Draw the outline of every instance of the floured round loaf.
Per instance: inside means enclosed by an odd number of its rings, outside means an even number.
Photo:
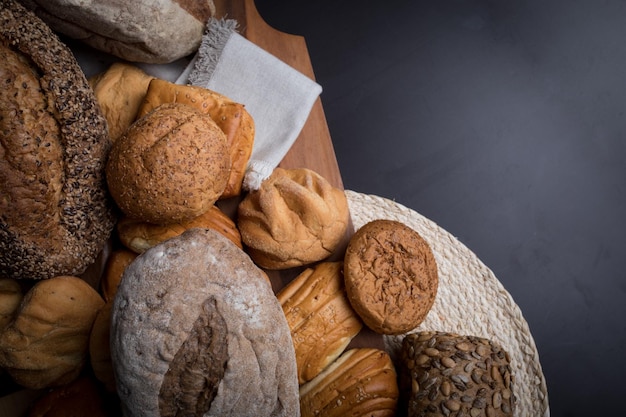
[[[206,22],[214,13],[215,7],[212,0],[142,0],[130,2],[123,0],[19,0],[33,10],[55,30],[68,36],[82,41],[92,47],[130,61],[152,63],[168,63],[194,52],[199,46]]]
[[[144,252],[126,269],[114,302],[111,319],[111,354],[119,394],[126,417],[188,415],[203,416],[300,416],[295,355],[288,325],[269,283],[247,255],[229,240],[214,230],[196,228],[191,229]]]
[[[104,174],[105,162],[111,145],[106,123],[87,80],[71,52],[41,20],[14,1],[0,0],[0,83],[0,197],[0,274],[13,278],[45,279],[59,275],[80,275],[93,263],[109,237],[115,222],[112,203],[109,197]]]

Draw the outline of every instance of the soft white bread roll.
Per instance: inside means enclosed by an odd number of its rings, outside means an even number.
[[[114,301],[111,319],[111,354],[118,391],[126,417],[185,415],[224,416],[300,416],[295,355],[288,326],[280,305],[263,273],[242,250],[221,234],[213,230],[195,228],[155,246],[137,257],[126,269]]]

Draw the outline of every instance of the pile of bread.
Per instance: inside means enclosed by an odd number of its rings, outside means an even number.
[[[257,191],[242,191],[243,175],[254,144],[254,121],[244,106],[216,92],[154,78],[130,64],[118,63],[88,81],[68,50],[44,23],[11,0],[0,0],[0,47],[7,58],[0,64],[0,76],[5,87],[0,96],[0,191],[0,369],[17,386],[43,391],[28,413],[32,416],[68,415],[77,408],[92,416],[183,416],[366,416],[511,416],[514,408],[513,382],[507,352],[492,342],[478,337],[434,332],[414,332],[433,306],[438,286],[438,267],[428,243],[414,230],[394,220],[375,220],[351,234],[349,209],[345,193],[308,168],[276,169]],[[401,355],[395,359],[381,347],[351,345],[366,330],[378,335],[405,335]],[[290,271],[294,278],[278,285],[269,277],[277,271]],[[227,214],[222,203],[235,201],[235,211]]]

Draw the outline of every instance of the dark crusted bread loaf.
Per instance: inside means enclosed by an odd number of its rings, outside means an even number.
[[[114,225],[114,216],[104,177],[105,160],[110,147],[106,124],[88,82],[71,52],[41,20],[12,0],[0,0],[0,81],[2,85],[0,92],[0,202],[0,275],[16,278],[44,279],[59,275],[79,275],[93,262],[109,237]]]
[[[295,353],[286,319],[268,281],[244,251],[218,232],[210,229],[193,228],[152,248],[137,257],[126,269],[114,300],[111,318],[111,353],[118,393],[127,417],[191,415],[196,416],[282,416],[296,417],[300,415]]]

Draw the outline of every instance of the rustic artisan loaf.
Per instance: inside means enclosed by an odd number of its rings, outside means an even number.
[[[110,137],[113,142],[122,135],[135,120],[146,93],[152,77],[134,65],[122,62],[115,62],[106,71],[88,80],[93,89],[98,103],[107,121]]]
[[[229,178],[230,160],[225,135],[210,117],[187,105],[173,103],[160,106],[139,119],[113,144],[106,167],[106,176],[111,195],[123,213],[130,217],[156,224],[165,224],[189,220],[206,212],[222,194]]]
[[[176,1],[172,0],[143,0],[130,2],[123,0],[19,0],[34,11],[55,30],[68,36],[82,41],[94,48],[112,54],[129,61],[152,63],[167,63],[190,54],[198,48],[207,20],[214,12],[213,0]]]
[[[263,182],[258,190],[252,191],[239,203],[237,222],[244,244],[253,260],[262,267],[268,269],[283,269],[305,265],[326,259],[338,248],[347,230],[349,222],[349,211],[346,197],[343,190],[333,186],[319,174],[307,168],[291,169],[279,168],[275,169],[270,177]]]
[[[368,327],[381,334],[402,334],[414,329],[423,321],[433,305],[438,290],[438,271],[436,261],[429,245],[418,233],[401,222],[381,219],[372,221],[362,226],[350,239],[344,258],[344,275],[348,297],[352,305]]]
[[[148,249],[167,239],[180,235],[186,230],[196,227],[213,229],[219,232],[229,239],[240,248],[242,248],[241,236],[233,220],[229,217],[215,205],[199,216],[187,221],[163,225],[159,225],[145,222],[126,217],[122,217],[118,223],[116,228],[119,239],[125,246],[136,253],[143,253]]]
[[[362,328],[363,324],[352,308],[346,296],[342,270],[343,262],[323,262],[305,270],[283,288],[277,295],[290,327],[296,355],[299,383],[303,384],[316,376],[340,355]]]
[[[514,415],[515,401],[509,355],[498,343],[481,337],[460,335],[451,333],[427,331],[406,335],[402,341],[401,354],[401,363],[398,370],[403,408],[408,407],[408,417],[425,417],[437,412],[447,415],[465,415],[477,417],[510,417]]]
[[[294,350],[287,323],[269,282],[244,252],[215,230],[191,229],[144,252],[127,268],[114,301],[111,319],[111,351],[118,391],[127,417],[184,415],[227,416],[299,416],[298,385]]]
[[[85,77],[71,52],[41,20],[12,0],[0,0],[0,74],[2,85],[0,97],[0,209],[0,275],[13,278],[45,279],[58,275],[80,275],[96,258],[110,236],[115,220],[105,181],[104,168],[110,145],[105,120]]]
[[[89,360],[94,377],[101,382],[105,389],[110,392],[115,392],[116,388],[110,348],[110,322],[113,300],[107,302],[98,312],[94,320],[90,334],[89,341]]]
[[[362,416],[394,417],[397,409],[399,394],[396,371],[389,355],[383,350],[371,348],[356,348],[347,351],[315,378],[300,387],[300,400],[302,417],[311,417],[320,416],[329,417]]]
[[[229,149],[231,164],[230,176],[221,198],[235,197],[241,193],[244,175],[253,149],[255,134],[255,126],[252,118],[243,104],[235,102],[229,98],[214,91],[197,86],[176,84],[160,79],[154,79],[150,83],[143,103],[138,112],[138,117],[141,117],[160,105],[168,103],[178,103],[190,105],[204,113],[208,113],[215,122],[225,134]]]
[[[82,279],[70,276],[60,276],[39,281],[26,293],[14,318],[0,334],[0,364],[19,385],[35,389],[62,385],[73,381],[80,373],[87,360],[89,338],[92,325],[98,311],[104,305],[104,301],[98,293]]]

